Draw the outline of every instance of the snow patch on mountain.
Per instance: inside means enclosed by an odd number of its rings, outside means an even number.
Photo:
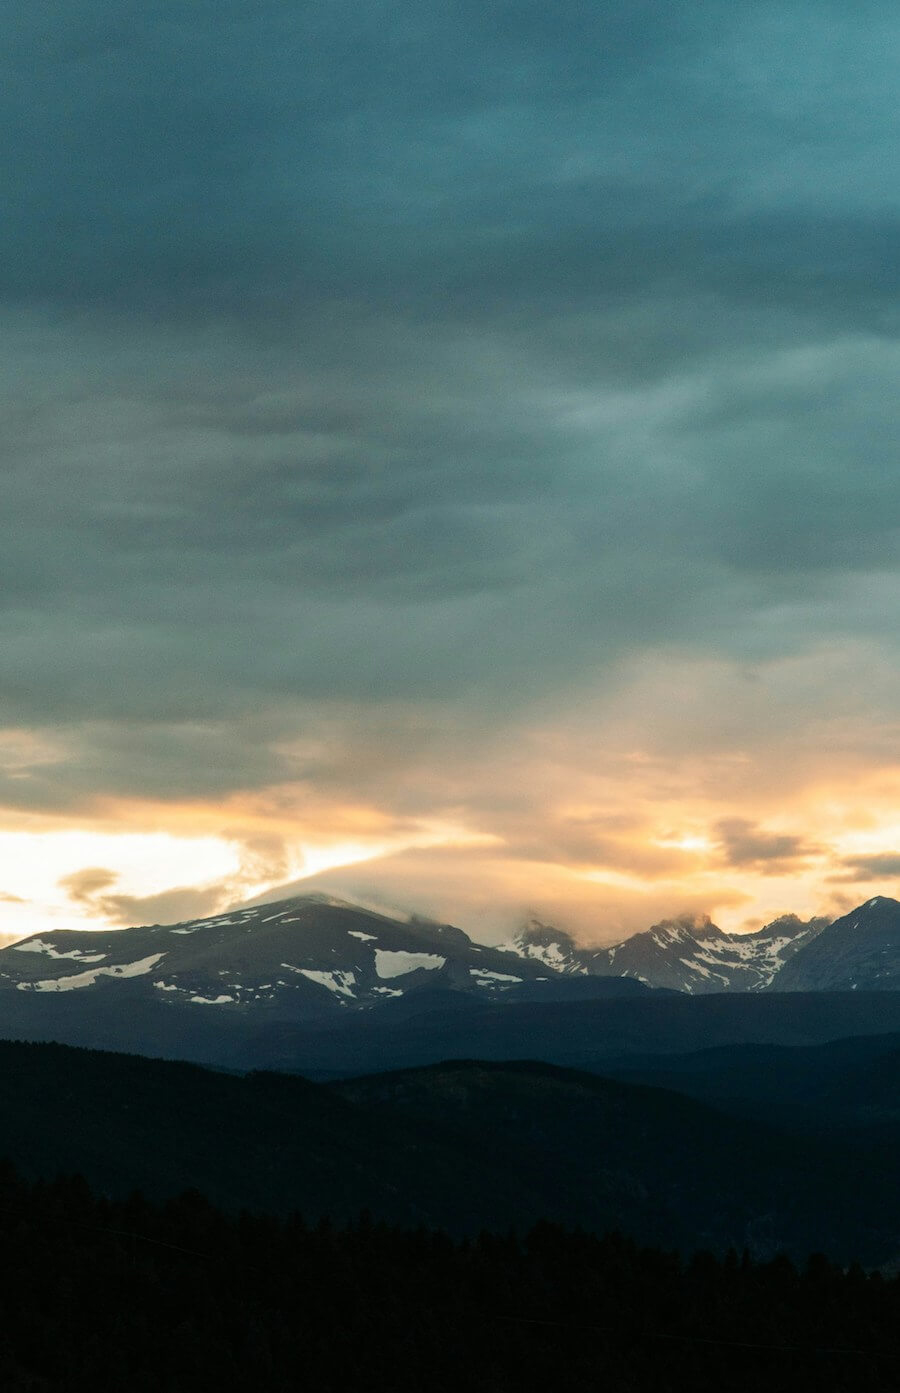
[[[306,978],[326,988],[334,994],[350,998],[355,998],[356,977],[352,971],[346,971],[334,970],[330,971],[302,968],[291,968],[292,971],[297,971]],[[288,963],[281,966],[288,967]]]
[[[174,927],[169,931],[176,935],[184,936],[193,934],[209,928],[228,927],[245,923],[245,919],[235,919],[228,916],[219,916],[212,918],[195,921]]]
[[[101,975],[116,978],[131,978],[149,973],[165,954],[158,953],[129,964],[121,964],[91,969],[86,972],[31,982],[21,982],[17,984],[19,991],[58,992],[93,986]]]
[[[375,949],[376,974],[382,979],[389,979],[401,976],[420,968],[431,971],[443,967],[446,962],[446,957],[425,952],[415,952],[396,950]]]
[[[470,969],[470,976],[481,986],[489,987],[498,984],[502,986],[522,982],[522,978],[511,974],[506,974],[483,969]]]
[[[50,944],[38,938],[12,945],[14,951],[40,953],[55,959],[70,959],[89,963],[103,961],[107,955],[103,953],[87,953],[77,948],[65,951],[60,951]]]

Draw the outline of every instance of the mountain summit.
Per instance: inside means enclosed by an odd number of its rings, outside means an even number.
[[[130,981],[134,988],[174,1005],[269,1008],[280,1014],[314,1016],[352,1008],[366,1008],[422,990],[445,989],[487,998],[546,975],[546,970],[496,949],[473,943],[461,929],[421,919],[401,921],[318,894],[243,908],[199,920],[111,931],[63,931],[39,934],[0,951],[0,985],[39,995],[107,990],[112,982]]]
[[[813,938],[806,941],[785,965],[774,984],[776,989],[787,991],[851,990],[878,991],[900,989],[900,901],[878,896],[831,923]]]
[[[221,1014],[291,1022],[333,1019],[338,1013],[370,1011],[390,1003],[418,1006],[518,999],[554,1000],[569,990],[563,973],[537,959],[474,942],[458,927],[415,917],[403,921],[320,894],[238,908],[224,914],[176,924],[101,931],[55,931],[36,935],[0,951],[0,994],[6,997],[6,1020],[18,1018],[27,1002],[92,1000],[92,1010],[110,1007],[112,997],[136,1007],[186,1007],[193,1016],[200,1007]],[[646,990],[636,982],[593,982],[590,995],[629,994]]]

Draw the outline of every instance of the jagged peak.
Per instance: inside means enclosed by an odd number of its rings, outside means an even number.
[[[681,936],[685,933],[696,939],[702,939],[722,936],[723,931],[713,922],[709,915],[698,913],[686,913],[681,915],[655,923],[646,932],[653,934],[663,933],[674,936]]]
[[[743,936],[759,940],[766,938],[787,937],[794,937],[811,932],[818,932],[829,925],[832,921],[830,917],[825,916],[811,917],[808,921],[793,913],[786,913],[777,917],[756,930]]]
[[[568,949],[575,949],[576,945],[571,934],[553,925],[545,923],[533,915],[514,937],[513,942],[524,945],[548,946],[552,944],[559,944],[564,946]]]

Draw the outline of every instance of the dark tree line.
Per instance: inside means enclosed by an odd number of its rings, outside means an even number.
[[[398,1230],[363,1218],[347,1228],[218,1211],[195,1192],[158,1206],[136,1196],[116,1203],[94,1196],[80,1177],[27,1185],[8,1168],[0,1176],[0,1386],[7,1393],[90,1389],[92,1393],[156,1393],[307,1390],[311,1393],[491,1393],[674,1390],[696,1393],[897,1389],[900,1385],[900,1281],[839,1268],[817,1255],[799,1270],[784,1258],[760,1265],[732,1253],[721,1260],[700,1252],[688,1262],[613,1234],[602,1238],[542,1224],[524,1236],[484,1234],[474,1241],[456,1241],[438,1232]]]

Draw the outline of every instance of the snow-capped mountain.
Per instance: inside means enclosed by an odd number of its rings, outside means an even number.
[[[469,994],[474,999],[493,1000],[523,988],[549,986],[558,975],[544,965],[473,941],[459,928],[424,920],[400,921],[320,894],[246,908],[194,921],[110,931],[60,931],[39,934],[0,951],[0,989],[45,998],[76,994],[82,999],[128,983],[128,995],[175,1006],[245,1012],[250,1006],[285,1019],[311,1018],[353,1008],[367,1009],[427,990]]]
[[[423,919],[399,919],[319,894],[292,898],[183,923],[101,931],[58,931],[39,934],[0,951],[0,1023],[30,1032],[39,1020],[73,1019],[83,1002],[96,1020],[131,1011],[168,1019],[203,1016],[220,1020],[300,1023],[331,1020],[389,1007],[425,1010],[438,1005],[582,1000],[589,997],[639,995],[653,988],[688,994],[900,988],[900,903],[878,898],[832,924],[785,915],[752,934],[726,934],[707,918],[684,917],[660,923],[609,948],[582,948],[565,932],[534,920],[512,940],[496,948],[472,941],[460,928]]]
[[[885,897],[876,897],[827,926],[815,938],[804,943],[779,974],[772,987],[782,991],[887,991],[900,990],[900,901]]]
[[[666,988],[692,994],[768,990],[792,956],[823,932],[829,922],[823,918],[804,922],[792,915],[782,917],[751,934],[728,934],[716,926],[708,917],[687,916],[662,922],[609,948],[580,949],[570,935],[534,920],[505,946],[510,950],[568,975],[615,976],[634,979],[654,988]]]

